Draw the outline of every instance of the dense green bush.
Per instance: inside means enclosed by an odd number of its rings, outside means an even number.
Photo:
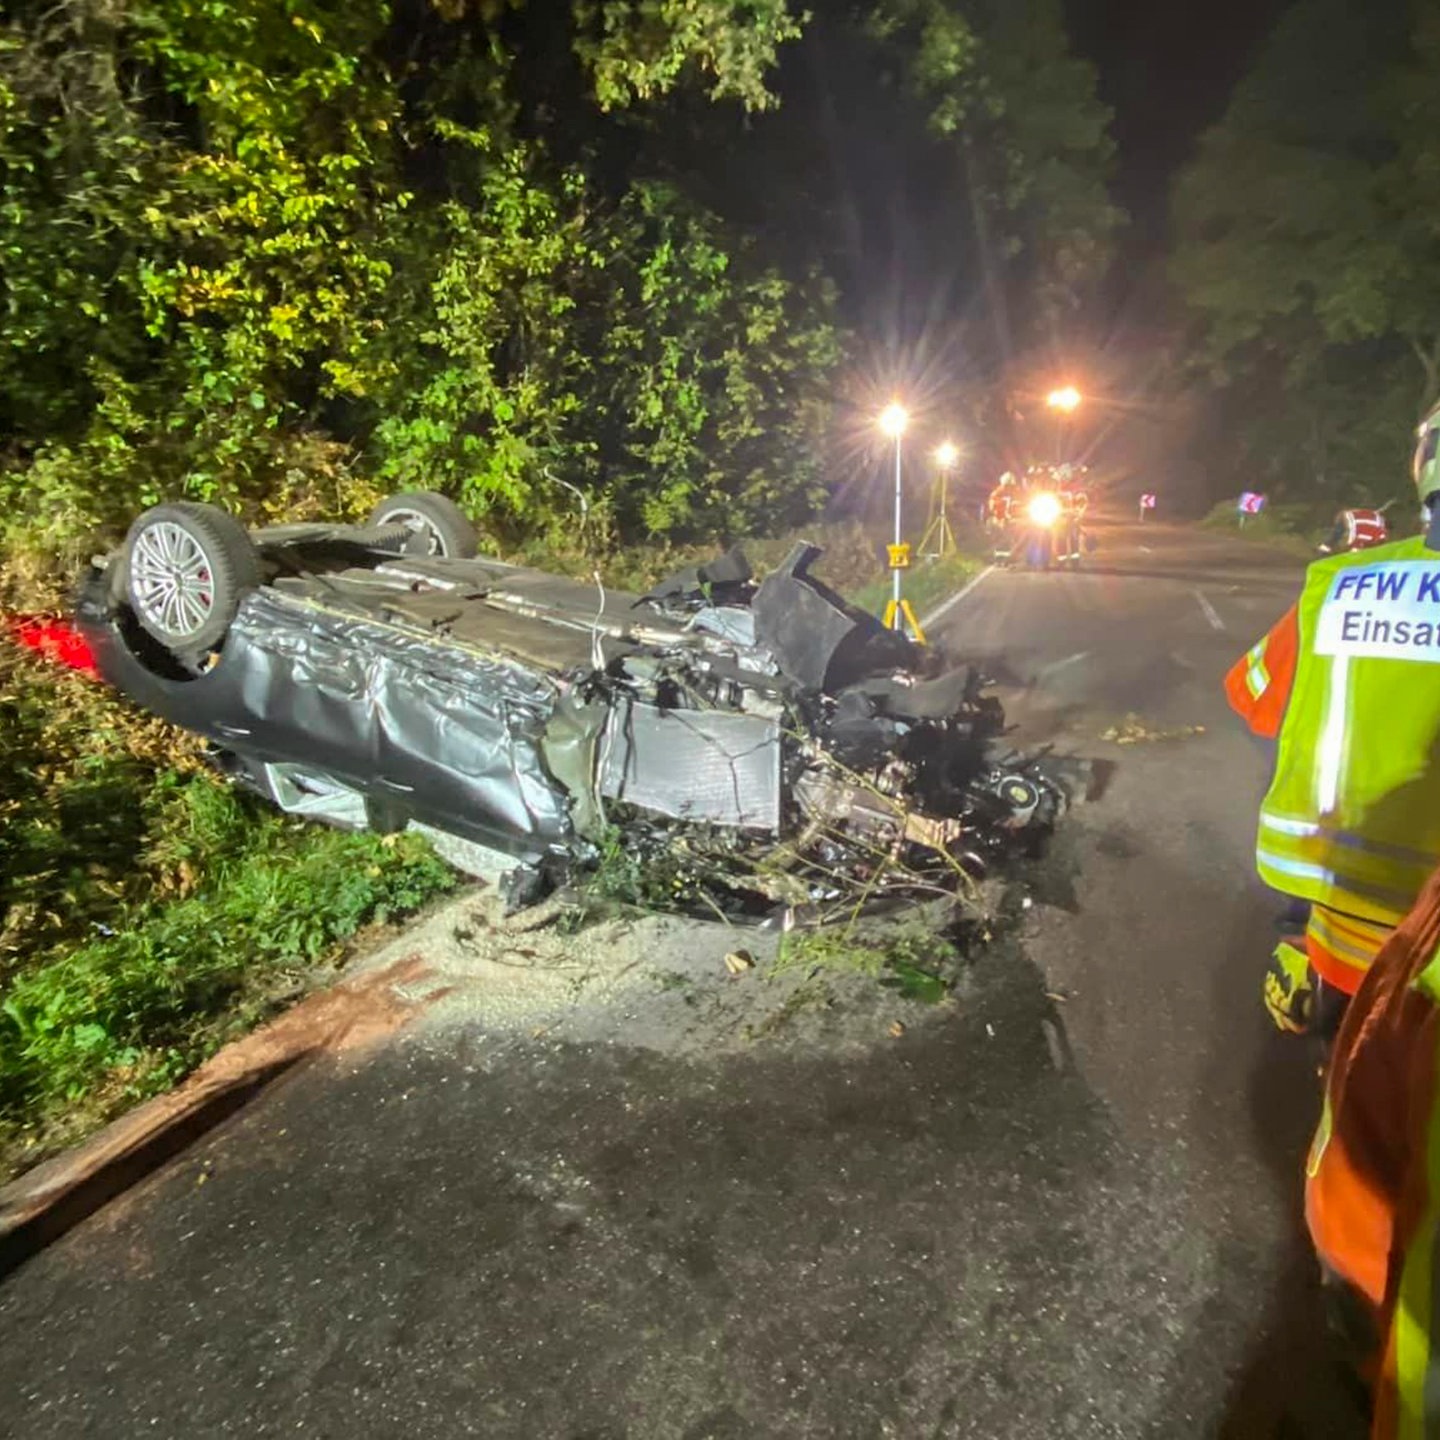
[[[189,0],[17,0],[0,21],[0,547],[9,595],[52,598],[77,561],[162,496],[216,500],[250,516],[294,512],[312,498],[340,519],[364,513],[380,488],[433,487],[454,494],[501,546],[570,530],[577,489],[607,546],[659,538],[678,544],[786,528],[815,513],[832,447],[836,375],[851,345],[829,275],[852,263],[836,236],[854,198],[809,155],[811,116],[780,120],[769,73],[806,19],[782,0],[693,0],[685,5],[556,0],[540,14],[505,0],[257,0],[238,6]],[[971,193],[947,197],[946,246],[1004,252],[1018,321],[1050,327],[1095,276],[1117,219],[1102,183],[1110,145],[1090,66],[1069,54],[1059,0],[1023,7],[887,0],[877,9],[833,14],[869,91],[924,168],[971,175]],[[961,268],[998,282],[991,259]],[[757,124],[782,126],[753,144]]]
[[[1243,527],[1239,522],[1235,500],[1218,503],[1200,522],[1207,529],[1231,533],[1250,542],[1262,543],[1307,560],[1319,559],[1319,546],[1330,536],[1336,511],[1322,502],[1268,505],[1259,516],[1247,516]],[[1392,529],[1392,538],[1398,538],[1401,532]],[[1391,513],[1392,528],[1396,523],[1396,514]]]
[[[829,286],[802,273],[787,276],[674,185],[643,177],[617,190],[518,135],[509,90],[514,59],[484,40],[485,24],[465,8],[394,12],[384,1],[270,0],[238,7],[144,0],[117,11],[91,0],[20,6],[0,36],[0,538],[11,594],[35,596],[42,575],[61,576],[147,504],[180,493],[260,516],[318,495],[337,519],[363,513],[382,487],[449,490],[500,539],[569,526],[574,486],[586,494],[607,540],[662,535],[685,539],[805,516],[816,502],[831,375],[842,354]],[[624,48],[625,27],[606,26],[606,39],[584,47],[609,102],[675,83],[663,54],[642,62]],[[788,30],[779,6],[768,40],[761,29],[712,57],[718,88],[764,102],[753,68]],[[433,54],[426,85],[408,84],[385,57],[401,45]]]

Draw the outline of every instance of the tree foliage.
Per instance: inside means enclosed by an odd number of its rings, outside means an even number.
[[[883,34],[905,25],[916,30],[910,85],[927,109],[927,125],[935,135],[957,139],[970,160],[977,201],[989,211],[1008,257],[1028,253],[1027,280],[1034,288],[1034,303],[1049,319],[1075,308],[1104,271],[1111,237],[1122,218],[1107,196],[1105,183],[1114,152],[1108,131],[1109,113],[1097,98],[1094,66],[1070,52],[1060,0],[1035,0],[1023,5],[981,0],[958,9],[944,0],[891,0],[871,13],[870,25]]]
[[[807,41],[781,64],[782,92],[799,100],[788,118],[803,136],[791,138],[792,167],[765,190],[803,193],[829,221],[831,267],[846,280],[854,313],[876,339],[891,331],[913,346],[917,334],[933,354],[941,331],[947,364],[978,355],[987,369],[1006,365],[1014,353],[1072,330],[1102,280],[1122,218],[1106,192],[1113,155],[1108,110],[1097,98],[1095,68],[1070,50],[1061,0],[1014,5],[997,0],[881,0],[876,5],[830,0],[817,6]]]
[[[672,92],[688,70],[698,71],[712,100],[737,99],[751,109],[769,108],[776,100],[766,81],[780,45],[801,35],[800,19],[780,0],[641,0],[578,0],[575,13],[579,29],[575,47],[591,73],[596,99],[605,110]]]
[[[803,105],[788,132],[771,118],[801,49],[802,15],[778,0],[397,0],[19,0],[0,29],[0,444],[0,497],[11,548],[48,528],[86,541],[163,494],[185,493],[255,510],[361,511],[382,487],[445,488],[499,533],[567,523],[577,488],[615,535],[710,536],[809,514],[819,499],[834,380],[847,350],[829,252],[805,203],[781,185],[784,223],[758,218],[750,193],[763,175],[728,163],[809,123]],[[851,34],[889,57],[936,143],[977,155],[976,200],[1056,286],[1075,288],[1114,219],[1103,203],[1104,123],[1087,68],[1067,56],[1057,0],[1015,16],[1002,5],[892,0],[879,21],[846,11]],[[1048,77],[1043,101],[1028,92],[1036,67]]]
[[[1223,383],[1243,383],[1251,397],[1229,402],[1230,412],[1250,432],[1288,435],[1291,486],[1331,496],[1387,488],[1402,490],[1404,455],[1417,412],[1440,394],[1440,218],[1431,199],[1440,164],[1440,106],[1434,82],[1440,60],[1440,16],[1426,4],[1388,0],[1358,9],[1338,0],[1300,0],[1285,15],[1175,189],[1172,274],[1197,321],[1196,358]],[[1280,413],[1262,413],[1261,393]]]

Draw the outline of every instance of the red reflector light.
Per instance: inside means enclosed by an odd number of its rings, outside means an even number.
[[[11,617],[7,623],[8,632],[16,643],[57,665],[93,676],[98,674],[94,654],[85,638],[68,622],[45,618]]]

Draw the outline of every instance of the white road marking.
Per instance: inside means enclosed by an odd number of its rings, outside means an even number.
[[[1222,631],[1226,628],[1222,619],[1209,600],[1200,590],[1196,589],[1193,593],[1206,619],[1213,629],[1217,631]]]
[[[997,568],[993,564],[984,569],[956,593],[943,601],[926,615],[921,618],[921,629],[927,631],[967,596]]]
[[[1042,668],[1038,673],[1037,679],[1042,681],[1063,670],[1088,658],[1091,652],[1086,651],[1076,653]]]
[[[1138,546],[1140,553],[1149,554],[1153,553],[1151,547],[1145,545]]]

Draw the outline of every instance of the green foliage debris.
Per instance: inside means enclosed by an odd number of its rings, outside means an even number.
[[[775,977],[802,971],[817,975],[856,972],[871,975],[906,999],[934,1005],[947,997],[954,982],[962,950],[942,919],[881,920],[790,931],[785,935],[770,972]]]

